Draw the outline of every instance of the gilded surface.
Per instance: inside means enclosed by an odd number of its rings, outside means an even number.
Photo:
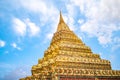
[[[93,77],[98,76],[102,76],[102,77],[106,76],[110,76],[114,77],[115,76],[119,76],[120,78],[120,71],[114,70],[111,69],[111,66],[110,61],[106,60],[100,58],[99,54],[94,54],[89,47],[84,44],[74,33],[73,30],[72,32],[64,21],[60,12],[60,19],[57,30],[53,37],[49,47],[48,48],[44,53],[44,57],[43,58],[38,60],[38,64],[33,66],[32,65],[31,73],[32,71],[32,76],[29,76],[25,78],[20,79],[23,80],[44,80],[48,79],[53,80],[58,80],[58,76],[91,76]]]

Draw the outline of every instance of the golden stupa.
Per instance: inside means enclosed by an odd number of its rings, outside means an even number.
[[[101,59],[99,54],[95,54],[91,51],[90,47],[86,46],[82,41],[82,40],[77,37],[74,32],[70,30],[68,26],[64,21],[62,17],[61,11],[60,13],[60,18],[57,30],[54,34],[51,42],[49,47],[48,48],[44,53],[44,57],[43,58],[38,60],[38,64],[33,66],[32,67],[32,71],[31,69],[32,75],[30,76],[28,76],[24,78],[19,79],[22,80],[120,80],[120,71],[116,70],[112,70],[111,67],[110,61],[102,59]]]

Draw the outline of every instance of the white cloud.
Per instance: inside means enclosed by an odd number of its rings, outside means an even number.
[[[50,34],[56,31],[56,27],[58,22],[59,21],[55,19],[59,19],[55,17],[58,16],[58,10],[53,4],[53,3],[47,1],[37,0],[20,0],[18,5],[20,8],[24,8],[25,10],[30,11],[34,14],[35,13],[36,15],[36,13],[40,15],[37,17],[40,17],[40,24],[38,24],[42,27],[44,27],[45,26],[48,31],[46,34],[46,39],[49,34],[50,32]],[[38,34],[40,30],[40,28],[34,23],[30,21],[30,18],[29,20],[25,20],[25,25],[26,23],[27,28],[26,28],[28,32],[26,32],[31,34],[28,36],[34,36]],[[48,24],[50,25],[47,25]]]
[[[50,33],[47,35],[47,39],[52,39],[53,35],[54,34]]]
[[[24,20],[24,21],[21,20],[17,18],[13,18],[13,26],[14,30],[18,35],[23,36],[27,35],[30,36],[36,36],[40,31],[39,25],[38,27],[35,23],[31,22],[29,18]]]
[[[27,26],[28,32],[28,34],[31,34],[28,36],[33,36],[37,35],[40,31],[39,25],[38,27],[35,23],[34,23],[29,20],[31,19],[26,19],[25,21]]]
[[[27,76],[30,75],[30,67],[28,66],[21,66],[23,67],[18,67],[14,69],[9,72],[7,73],[9,74],[4,75],[3,78],[0,78],[2,80],[19,80],[19,79]]]
[[[75,31],[76,29],[74,25],[75,21],[74,22],[75,10],[76,10],[74,5],[72,3],[66,4],[66,8],[68,13],[67,12],[65,16],[63,16],[65,21],[69,26],[71,30]]]
[[[21,0],[20,2],[21,4],[19,5],[29,10],[34,12],[39,13],[39,12],[43,14],[46,14],[47,10],[47,6],[42,0]],[[27,2],[29,1],[29,3]]]
[[[116,39],[115,37],[113,41],[116,43],[120,43],[120,37],[116,37]]]
[[[21,36],[25,36],[26,34],[26,24],[24,22],[17,18],[13,18],[13,27],[15,32]]]
[[[39,14],[40,20],[40,26],[43,27],[45,26],[48,31],[46,34],[46,38],[47,40],[47,36],[51,34],[56,31],[56,27],[58,22],[58,18],[55,17],[58,16],[58,12],[59,12],[57,8],[56,8],[52,2],[50,2],[43,0],[45,1],[39,0],[21,0],[19,6],[25,9],[30,11],[34,14],[35,13]],[[37,25],[31,24],[31,22],[28,23],[30,23],[29,26],[30,32],[34,34],[31,35],[37,34],[35,33],[38,32],[38,28],[36,27],[32,27]],[[30,30],[33,29],[32,31]],[[47,25],[48,24],[50,25]]]
[[[69,27],[71,30],[75,31],[76,30],[73,24],[74,24],[74,19],[72,18],[73,17],[68,14],[64,15],[63,13],[63,17],[65,22]]]
[[[113,38],[112,35],[113,37],[113,32],[115,31],[119,31],[120,29],[120,14],[119,16],[120,10],[120,2],[119,0],[113,1],[115,0],[97,0],[99,1],[94,0],[88,1],[90,0],[71,0],[74,4],[75,6],[79,6],[81,13],[85,15],[87,19],[86,23],[82,25],[80,29],[81,29],[82,32],[86,32],[89,35],[95,37],[97,37],[100,44],[105,45],[111,43],[112,43]]]
[[[18,50],[22,50],[16,43],[12,43],[11,46],[16,49]]]
[[[108,44],[106,43],[111,42],[111,38],[108,37],[107,39],[107,36],[99,36],[98,39],[99,43],[102,44]]]
[[[6,43],[4,42],[6,41],[0,40],[0,47],[4,47]]]
[[[58,13],[58,9],[55,8],[52,3],[46,1],[40,0],[21,0],[20,3],[20,7],[22,7],[28,10],[34,12],[32,13],[36,13],[40,14],[40,19],[42,22],[42,24],[47,23],[45,22],[49,20],[50,22],[50,20],[52,21],[56,21],[56,16],[54,16]]]
[[[79,19],[78,22],[80,24],[81,24],[85,21],[83,19]]]
[[[97,38],[100,44],[105,45],[111,43],[112,43],[113,36],[113,32],[116,31],[120,30],[120,23],[117,22],[120,22],[120,15],[119,17],[120,9],[120,1],[118,0],[115,1],[111,0],[90,0],[92,1],[86,0],[71,0],[70,2],[64,1],[65,8],[67,11],[67,13],[65,14],[63,14],[65,21],[69,26],[71,29],[72,30],[77,30],[77,27],[75,27],[75,21],[74,17],[75,17],[77,12],[76,11],[76,6],[79,7],[81,13],[80,14],[85,16],[86,18],[86,20],[82,20],[82,18],[78,19],[78,23],[82,24],[81,28],[80,29],[81,31],[86,33],[90,36],[94,37],[98,37]],[[34,13],[35,13],[39,14],[40,18],[40,25],[41,27],[45,26],[48,31],[46,34],[46,38],[48,38],[48,35],[50,40],[50,35],[54,33],[52,32],[55,32],[57,24],[59,20],[56,20],[56,16],[58,16],[58,10],[55,5],[51,2],[48,3],[47,1],[35,0],[29,0],[29,4],[28,5],[28,0],[20,0],[20,4],[17,4],[21,7]],[[30,27],[27,27],[29,32],[32,37],[33,34],[33,36],[37,34],[40,30],[37,25],[29,20],[26,25]],[[21,33],[24,32],[22,29]],[[46,26],[46,24],[50,24],[48,25]],[[81,23],[85,22],[84,23],[84,24]],[[49,26],[49,30],[48,28]]]

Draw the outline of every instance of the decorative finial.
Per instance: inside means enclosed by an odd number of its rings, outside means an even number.
[[[65,30],[70,31],[70,30],[66,23],[65,23],[63,18],[62,15],[61,10],[60,12],[60,18],[58,26],[57,31]]]
[[[62,15],[62,12],[60,10],[60,19],[59,23],[64,22]]]

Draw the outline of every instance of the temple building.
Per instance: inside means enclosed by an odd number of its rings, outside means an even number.
[[[47,50],[45,50],[43,58],[38,60],[38,64],[32,66],[31,73],[33,74],[30,76],[28,76],[24,78],[19,79],[22,80],[120,80],[120,71],[116,70],[112,70],[110,61],[109,60],[101,59],[99,54],[96,54],[92,52],[91,48],[86,45],[82,41],[74,32],[70,30],[68,26],[65,22],[62,16],[61,12],[60,11],[60,18],[56,32],[55,32],[51,41],[50,45]]]

